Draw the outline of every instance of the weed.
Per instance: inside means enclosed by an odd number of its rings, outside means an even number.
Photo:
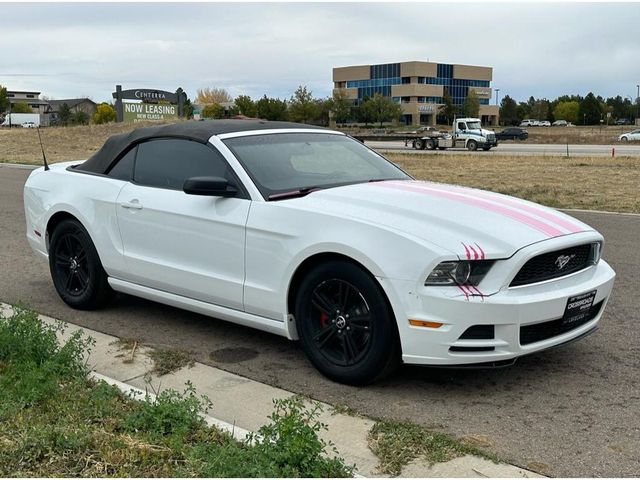
[[[159,348],[161,349],[153,349],[149,354],[151,358],[154,362],[154,366],[152,372],[161,376],[167,374],[174,372],[185,366],[193,367],[194,361],[191,353],[183,350],[177,349]]]
[[[474,447],[460,442],[448,435],[443,433],[429,431],[425,427],[407,422],[402,422],[391,420],[380,420],[372,427],[368,439],[370,448],[379,459],[379,470],[383,473],[396,476],[400,474],[403,467],[415,458],[421,457],[431,463],[444,462],[465,454],[479,455],[494,460],[496,459]]]
[[[157,393],[154,401],[133,400],[104,382],[96,383],[86,379],[87,368],[82,359],[92,342],[78,334],[62,345],[57,344],[56,335],[61,326],[50,327],[43,324],[34,313],[18,308],[10,319],[0,318],[0,477],[105,477],[204,477],[272,477],[289,476],[312,477],[345,477],[354,472],[336,454],[329,459],[328,450],[333,447],[318,438],[318,432],[326,427],[317,421],[318,406],[307,408],[301,398],[277,401],[271,422],[243,443],[217,429],[206,426],[200,414],[212,406],[206,397],[198,397],[190,383],[182,394],[170,389]]]

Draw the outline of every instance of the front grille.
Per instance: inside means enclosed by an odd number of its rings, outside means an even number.
[[[593,244],[586,244],[542,254],[535,257],[526,262],[510,284],[511,287],[530,284],[561,277],[577,272],[587,267],[591,264],[593,256],[592,253]],[[560,259],[569,257],[565,265],[559,269]]]
[[[487,140],[492,141],[492,142],[496,140],[495,134],[487,134]]]
[[[604,301],[601,301],[593,305],[586,316],[578,321],[565,324],[563,319],[554,320],[531,325],[525,325],[520,328],[520,344],[525,345],[545,340],[562,334],[584,325],[595,318],[598,314],[603,305]]]

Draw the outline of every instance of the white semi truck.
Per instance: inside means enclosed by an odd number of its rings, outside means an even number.
[[[454,119],[452,127],[452,133],[428,131],[423,135],[406,139],[411,142],[414,149],[422,149],[433,150],[437,148],[443,150],[449,148],[465,148],[471,151],[479,149],[487,151],[498,145],[494,131],[487,130],[482,128],[480,119],[463,117]]]
[[[36,113],[9,113],[5,115],[4,122],[0,125],[6,127],[12,126],[13,127],[25,126],[28,128],[39,127],[41,123],[40,114]]]

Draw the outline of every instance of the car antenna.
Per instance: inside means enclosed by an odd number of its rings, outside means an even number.
[[[50,170],[50,169],[47,162],[46,157],[44,150],[40,132],[40,128],[41,127],[37,126],[37,131],[39,139],[43,157],[44,166],[44,170],[46,171]]]

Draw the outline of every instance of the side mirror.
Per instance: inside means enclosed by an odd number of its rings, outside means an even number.
[[[238,190],[235,185],[229,183],[226,179],[219,177],[192,177],[185,180],[183,187],[183,191],[187,194],[194,195],[228,197],[236,197]]]

